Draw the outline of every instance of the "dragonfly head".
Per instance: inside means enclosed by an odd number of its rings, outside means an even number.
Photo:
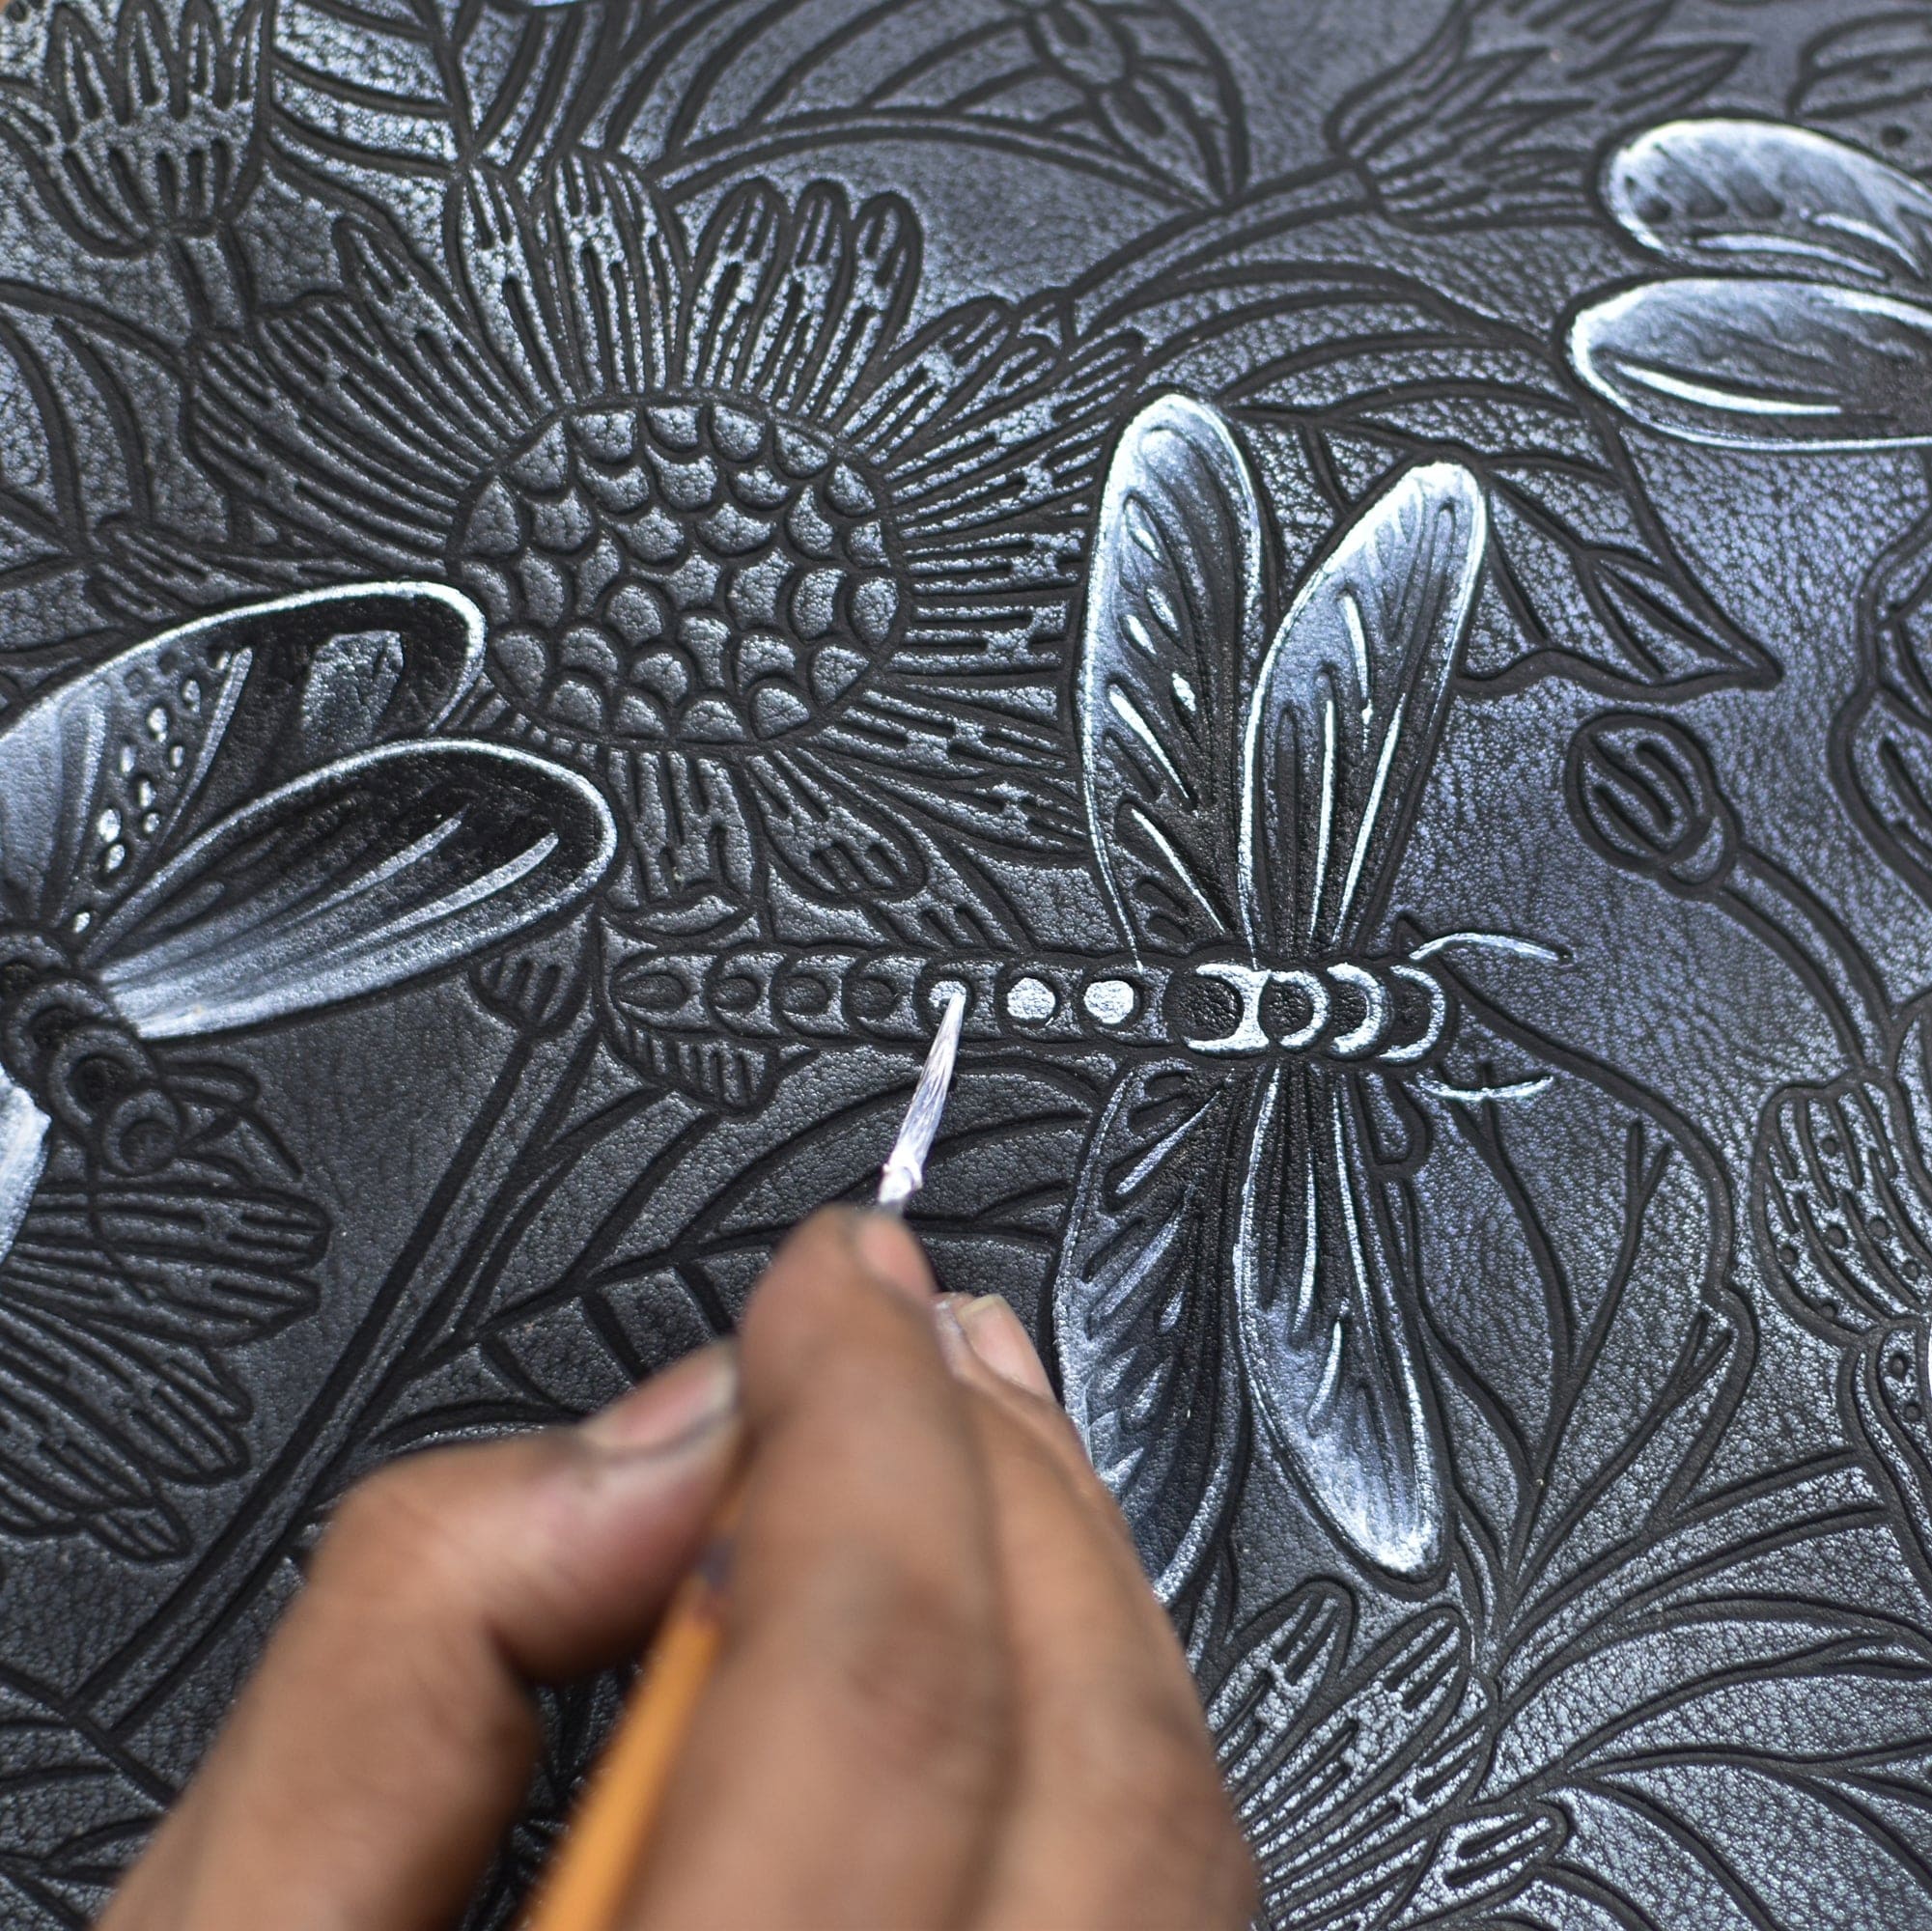
[[[166,1165],[180,1149],[184,1120],[153,1056],[104,993],[57,942],[33,927],[0,927],[0,1064],[13,1080],[81,1141],[96,1164],[125,1177],[152,1173]]]

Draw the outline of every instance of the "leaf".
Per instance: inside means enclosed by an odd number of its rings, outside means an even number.
[[[1881,855],[1919,897],[1932,903],[1932,723],[1891,689],[1880,686],[1857,698],[1838,727],[1845,752],[1845,774],[1860,805],[1861,826]]]
[[[1230,1639],[1236,1662],[1208,1699],[1208,1716],[1236,1811],[1255,1852],[1265,1921],[1299,1926],[1364,1927],[1429,1922],[1451,1911],[1499,1903],[1517,1889],[1533,1864],[1561,1843],[1566,1828],[1559,1814],[1543,1805],[1461,1808],[1481,1773],[1486,1744],[1487,1693],[1471,1674],[1469,1632],[1458,1612],[1441,1608],[1409,1617],[1348,1668],[1352,1618],[1348,1596],[1337,1585],[1307,1583]]]
[[[1421,47],[1346,97],[1328,118],[1330,144],[1360,172],[1386,216],[1411,227],[1444,229],[1497,220],[1586,219],[1597,153],[1616,130],[1669,117],[1720,85],[1746,50],[1736,42],[1657,39],[1673,9],[1671,0],[1473,0],[1451,10]]]
[[[1463,674],[1468,683],[1498,694],[1549,675],[1566,677],[1608,693],[1682,696],[1714,687],[1769,682],[1772,660],[1719,609],[1674,552],[1607,411],[1579,394],[1543,342],[1483,318],[1406,277],[1324,267],[1256,270],[1224,291],[1185,358],[1171,358],[1162,375],[1222,382],[1227,362],[1248,370],[1225,400],[1249,426],[1289,538],[1287,582],[1306,569],[1322,533],[1409,462],[1454,459],[1484,483],[1493,523],[1486,574]]]
[[[860,14],[827,0],[783,10],[741,2],[718,8],[677,7],[641,22],[611,70],[607,108],[596,124],[602,142],[658,157],[671,180],[709,181],[810,141],[953,139],[964,146],[1001,149],[1095,174],[1172,207],[1227,201],[1246,184],[1247,161],[1243,105],[1233,71],[1212,35],[1180,0],[893,0]]]
[[[595,6],[498,6],[487,0],[290,0],[276,11],[272,55],[275,112],[270,139],[284,160],[327,177],[338,198],[344,182],[361,185],[380,205],[394,201],[394,175],[436,177],[493,161],[517,170],[546,156],[566,104],[598,52]]]
[[[530,1147],[484,1217],[487,1230],[443,1285],[450,1310],[396,1371],[380,1421],[387,1446],[561,1418],[730,1329],[780,1238],[827,1198],[868,1199],[915,1079],[919,1057],[849,1045],[791,1066],[756,1111],[713,1118],[678,1096],[587,1081],[577,1116]],[[1086,1078],[1071,1067],[967,1060],[958,1077],[919,1204],[920,1235],[941,1281],[969,1274],[973,1292],[1003,1292],[1035,1332],[1056,1244],[1058,1219],[1097,1102]]]
[[[79,1927],[91,1921],[174,1795],[171,1788],[84,1719],[70,1714],[52,1693],[15,1671],[0,1672],[0,1788],[7,1796],[0,1807],[0,1916],[9,1925]]]
[[[1932,20],[1921,8],[1893,7],[1829,26],[1805,46],[1788,103],[1792,116],[1824,126],[1908,169],[1922,170],[1932,163],[1932,123],[1924,109],[1932,95]]]
[[[85,577],[117,518],[152,516],[158,500],[209,505],[207,486],[183,465],[172,427],[182,406],[178,378],[166,348],[124,322],[35,291],[0,287],[0,621],[8,651],[63,641],[98,625],[83,599]]]
[[[1685,276],[1638,285],[1588,306],[1574,320],[1569,336],[1570,356],[1582,379],[1623,414],[1659,434],[1700,444],[1751,451],[1870,451],[1932,443],[1932,313],[1917,302],[1822,283],[1758,278]]]
[[[1668,123],[1647,130],[1613,155],[1605,172],[1604,198],[1608,210],[1638,245],[1694,269],[1818,275],[1898,294],[1922,293],[1932,272],[1932,193],[1920,182],[1843,142],[1776,121],[1738,117]]]
[[[1492,1753],[1471,1799],[1503,1833],[1555,1813],[1577,1820],[1568,1839],[1511,1868],[1511,1882],[1564,1887],[1646,1914],[1658,1832],[1690,1857],[1694,1885],[1740,1904],[1739,1923],[1797,1928],[1842,1920],[1802,1876],[1767,1872],[1771,1827],[1837,1860],[1838,1883],[1870,1897],[1904,1896],[1932,1853],[1889,1814],[1921,1810],[1932,1749],[1932,1642],[1918,1627],[1924,1601],[1861,1465],[1829,1434],[1808,1441],[1763,1418],[1781,1399],[1753,1380],[1758,1329],[1750,1308],[1723,1285],[1730,1212],[1715,1158],[1683,1122],[1613,1075],[1525,1036],[1465,986],[1465,1011],[1500,1045],[1541,1051],[1558,1066],[1554,1082],[1532,1105],[1468,1109],[1444,1125],[1417,1183],[1435,1201],[1422,1237],[1446,1240],[1464,1262],[1456,1292],[1430,1296],[1476,1616],[1474,1646],[1495,1693]],[[1615,1204],[1605,1239],[1577,1244],[1556,1202],[1582,1192]],[[1738,1434],[1778,1447],[1737,1464],[1719,1449]],[[1458,1053],[1489,1054],[1467,1020]]]

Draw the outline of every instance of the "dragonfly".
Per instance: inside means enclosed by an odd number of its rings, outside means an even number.
[[[1154,400],[1125,431],[1106,476],[1086,604],[1078,702],[1085,803],[1101,878],[1135,964],[1221,989],[1229,1022],[1216,1039],[1186,1033],[1122,1069],[1094,1130],[1072,1202],[1051,1298],[1064,1395],[1098,1469],[1121,1501],[1162,1595],[1172,1602],[1199,1573],[1229,1505],[1249,1413],[1336,1538],[1372,1569],[1414,1582],[1435,1575],[1446,1553],[1446,1503],[1442,1429],[1419,1348],[1414,1256],[1393,1211],[1374,1141],[1374,1081],[1399,1082],[1447,1101],[1532,1098],[1542,1077],[1474,1090],[1444,1081],[1438,1069],[1455,1031],[1455,994],[1441,956],[1455,946],[1486,946],[1554,963],[1557,950],[1506,933],[1447,933],[1396,955],[1380,941],[1389,891],[1441,740],[1483,568],[1488,510],[1478,478],[1450,461],[1411,465],[1351,513],[1273,625],[1266,526],[1248,462],[1226,420],[1209,406],[1176,394]]]
[[[1112,1055],[1120,1067],[1085,1153],[1050,1290],[1065,1399],[1169,1602],[1199,1569],[1228,1502],[1249,1407],[1330,1527],[1367,1564],[1409,1581],[1434,1573],[1445,1548],[1441,1431],[1418,1353],[1412,1262],[1392,1222],[1371,1138],[1372,1081],[1395,1081],[1447,1103],[1531,1098],[1544,1077],[1469,1088],[1441,1076],[1460,1017],[1443,954],[1475,945],[1554,963],[1559,950],[1508,933],[1450,932],[1397,952],[1376,942],[1393,875],[1438,746],[1484,564],[1488,508],[1478,479],[1453,462],[1413,465],[1350,517],[1272,628],[1266,526],[1250,466],[1225,419],[1210,406],[1174,393],[1150,402],[1121,435],[1104,487],[1076,690],[1082,790],[1097,866],[1123,940],[1119,953],[747,944],[716,951],[647,951],[623,964],[611,986],[661,1075],[729,1105],[755,1106],[798,1053],[854,1039],[915,1049],[961,993],[963,1043]]]
[[[81,1526],[136,1557],[171,1553],[179,1530],[155,1472],[205,1482],[235,1458],[244,1406],[217,1358],[220,1348],[263,1335],[305,1309],[323,1228],[306,1201],[258,1184],[232,1151],[249,1082],[194,1052],[197,1042],[398,988],[562,911],[592,890],[615,853],[615,826],[602,798],[583,777],[516,748],[433,737],[480,672],[482,613],[438,583],[395,582],[306,591],[165,630],[34,697],[0,726],[0,1524],[31,1534]]]

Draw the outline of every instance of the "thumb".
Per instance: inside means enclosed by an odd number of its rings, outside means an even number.
[[[579,1674],[635,1652],[668,1591],[698,1552],[738,1440],[735,1355],[727,1346],[696,1355],[579,1427],[419,1456],[379,1473],[347,1497],[318,1553],[313,1573],[199,1775],[100,1921],[104,1931],[225,1931],[260,1925],[266,1898],[286,1931],[403,1931],[452,1919],[463,1905],[518,1805],[534,1758],[538,1733],[527,1683]]]

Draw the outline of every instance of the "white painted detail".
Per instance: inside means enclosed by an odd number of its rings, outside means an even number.
[[[1082,1002],[1087,1013],[1099,1023],[1109,1026],[1124,1025],[1133,1016],[1135,1004],[1134,990],[1129,982],[1116,978],[1105,978],[1090,983],[1083,992]]]
[[[1017,980],[1006,992],[1006,1006],[1009,1017],[1023,1023],[1044,1023],[1052,1018],[1057,1008],[1057,997],[1052,987],[1041,978],[1028,976]]]

